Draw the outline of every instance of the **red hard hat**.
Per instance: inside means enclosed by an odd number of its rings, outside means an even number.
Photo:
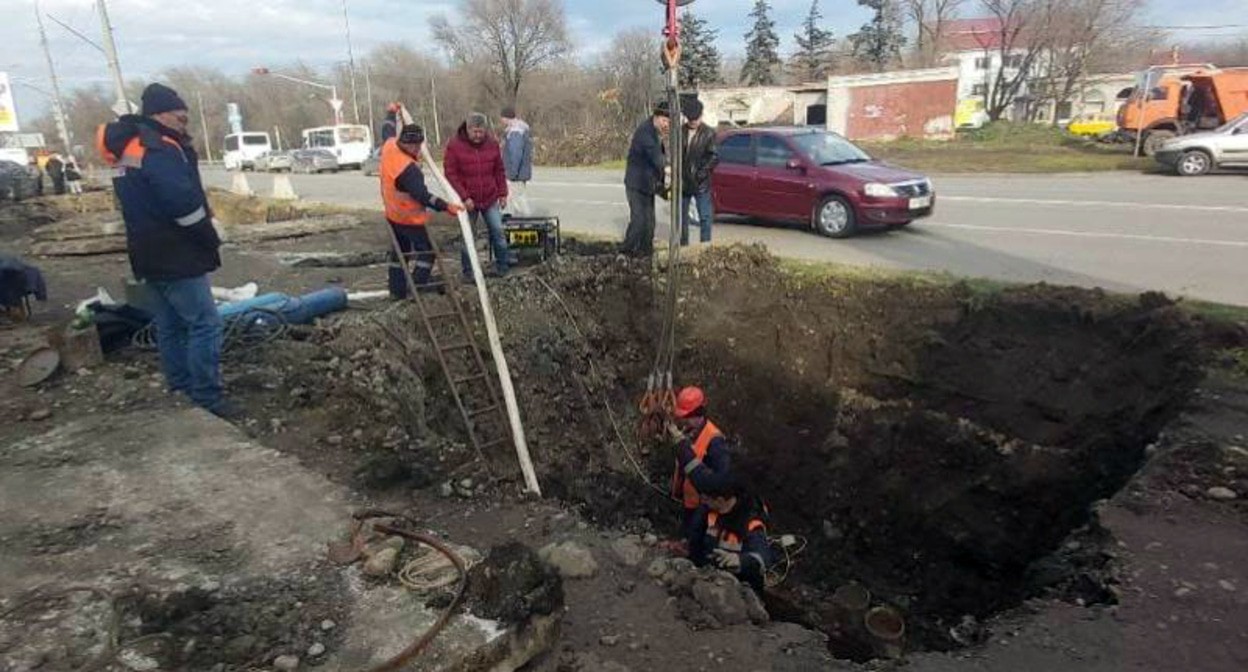
[[[693,386],[683,388],[678,394],[674,410],[674,413],[677,418],[686,418],[705,405],[705,396],[703,392],[700,388]]]

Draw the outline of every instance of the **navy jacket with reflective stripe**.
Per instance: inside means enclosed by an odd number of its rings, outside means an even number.
[[[125,223],[130,261],[135,278],[160,281],[194,277],[211,272],[220,266],[219,248],[220,241],[211,222],[211,213],[198,169],[198,158],[189,139],[147,118],[128,115],[104,127],[102,140],[105,150],[115,158],[120,174],[112,180]],[[130,145],[137,139],[139,152]]]

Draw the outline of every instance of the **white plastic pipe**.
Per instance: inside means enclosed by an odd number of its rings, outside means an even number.
[[[469,258],[481,306],[491,351],[496,365],[500,385],[518,458],[526,486],[526,490],[540,497],[541,491],[528,449],[524,430],[520,416],[514,388],[501,342],[476,248],[468,212],[461,212],[458,217],[464,244]],[[422,161],[441,186],[448,201],[462,206],[462,200],[433,159],[426,142],[422,147]],[[405,123],[412,123],[405,106],[402,110]]]

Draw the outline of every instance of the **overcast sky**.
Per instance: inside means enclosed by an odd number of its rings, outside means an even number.
[[[258,65],[281,64],[298,59],[317,67],[347,59],[341,0],[204,0],[179,4],[164,0],[108,0],[123,71],[127,77],[146,77],[173,66],[192,64],[212,65],[236,75]],[[452,14],[458,0],[347,0],[356,55],[382,42],[400,40],[431,50],[427,18],[436,13]],[[576,44],[583,53],[601,50],[618,30],[635,26],[659,29],[663,19],[661,6],[652,0],[564,0]],[[0,70],[47,89],[46,67],[39,51],[33,0],[0,0]],[[1247,0],[1153,0],[1145,22],[1152,25],[1248,24]],[[50,21],[46,24],[58,71],[66,88],[110,81],[101,53]],[[721,49],[728,53],[739,52],[753,0],[697,0],[692,8],[720,31]],[[43,10],[98,41],[101,35],[92,0],[40,0]],[[826,24],[839,37],[855,31],[870,15],[853,0],[820,0]],[[791,37],[810,7],[811,0],[771,0],[784,51],[791,47]],[[46,107],[42,96],[21,85],[15,86],[19,115],[26,123]],[[1185,35],[1248,33],[1244,30]]]

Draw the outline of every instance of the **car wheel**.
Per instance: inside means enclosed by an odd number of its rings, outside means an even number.
[[[1212,167],[1212,158],[1209,154],[1202,150],[1197,149],[1187,151],[1179,158],[1175,168],[1177,174],[1183,176],[1198,176],[1208,173]]]
[[[1162,144],[1177,136],[1173,131],[1165,130],[1155,130],[1147,134],[1142,144],[1142,150],[1145,156],[1152,157]]]
[[[847,200],[839,196],[831,195],[826,197],[819,203],[814,212],[813,221],[814,228],[821,234],[833,238],[844,238],[853,234],[855,229],[855,216],[852,207]]]

